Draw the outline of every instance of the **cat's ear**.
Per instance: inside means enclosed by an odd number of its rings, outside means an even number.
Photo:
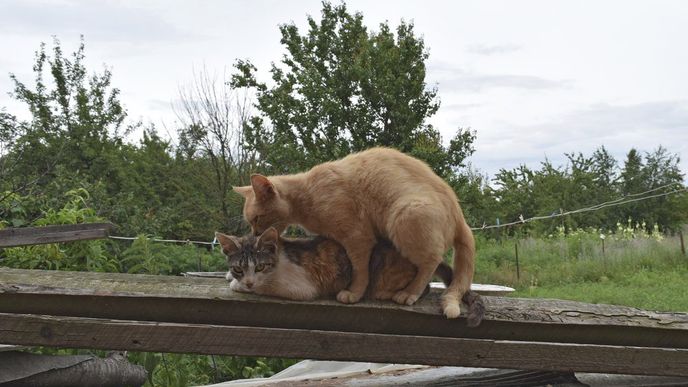
[[[264,231],[260,236],[257,241],[257,247],[270,247],[271,251],[275,251],[276,247],[277,247],[279,238],[279,233],[274,227],[270,227]]]
[[[240,248],[240,242],[238,238],[234,236],[227,235],[216,231],[215,236],[217,240],[220,244],[222,248],[223,253],[226,255],[230,255],[236,253]]]
[[[253,174],[251,177],[251,184],[256,197],[259,201],[263,201],[271,199],[275,196],[276,191],[274,186],[267,177],[259,174]]]
[[[236,192],[240,194],[241,196],[246,197],[250,194],[253,190],[252,186],[243,186],[239,187],[233,187],[232,189]]]

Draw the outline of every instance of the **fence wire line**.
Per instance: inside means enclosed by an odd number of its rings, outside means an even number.
[[[545,216],[536,216],[529,218],[525,218],[521,215],[517,221],[502,224],[488,225],[484,225],[481,227],[471,227],[472,231],[481,230],[494,229],[528,223],[534,221],[555,218],[575,214],[600,210],[600,209],[622,205],[630,203],[674,194],[688,191],[688,187],[680,186],[683,187],[675,190],[647,196],[641,196],[673,186],[680,185],[680,183],[673,183],[642,192],[631,194],[609,201],[586,207],[574,210],[566,211],[560,210],[560,212]],[[211,242],[188,240],[146,238],[150,241],[154,242],[169,243],[192,244],[205,245],[213,247],[218,244],[217,237]],[[110,239],[119,240],[127,240],[132,241],[139,238],[137,237],[109,236]]]
[[[189,240],[181,240],[167,239],[145,238],[151,241],[155,242],[170,243],[197,244],[208,245],[214,246],[218,242],[215,240],[212,242],[197,241]],[[134,237],[112,236],[108,236],[108,238],[118,240],[131,240],[131,241],[139,239],[139,237]]]
[[[612,207],[645,200],[684,192],[688,191],[688,187],[684,187],[670,191],[642,197],[637,197],[653,192],[673,186],[679,185],[679,183],[672,183],[646,191],[640,193],[630,194],[620,198],[594,205],[569,211],[565,211],[561,210],[552,214],[543,216],[536,216],[529,218],[525,218],[521,214],[518,220],[501,224],[489,225],[484,225],[481,227],[473,227],[470,229],[474,231],[478,230],[495,229],[528,223],[537,220],[542,220],[556,218],[569,215],[587,212],[596,211],[605,208]]]

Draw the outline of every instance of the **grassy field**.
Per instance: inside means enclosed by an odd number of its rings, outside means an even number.
[[[601,236],[597,231],[579,231],[565,235],[555,235],[539,239],[503,239],[499,241],[487,240],[477,236],[478,252],[475,282],[509,285],[518,289],[514,296],[567,299],[595,303],[605,303],[623,305],[653,310],[678,311],[688,311],[688,258],[681,253],[678,237],[665,237],[657,233],[631,232],[622,230],[615,234]],[[516,275],[515,246],[518,242],[520,280]]]

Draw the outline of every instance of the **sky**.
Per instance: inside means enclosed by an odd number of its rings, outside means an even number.
[[[469,159],[473,167],[491,176],[501,169],[511,169],[523,164],[536,168],[546,157],[556,165],[566,165],[564,153],[581,152],[588,155],[603,144],[621,163],[630,148],[651,152],[660,145],[686,159],[688,152],[688,1],[449,1],[353,0],[345,2],[350,11],[360,11],[369,30],[377,30],[381,21],[396,26],[401,19],[414,23],[416,33],[422,36],[429,51],[427,84],[437,87],[442,107],[430,120],[448,142],[459,127],[477,130],[476,153]],[[26,108],[11,99],[9,72],[30,83],[34,53],[41,43],[58,36],[66,53],[77,49],[81,33],[86,37],[86,63],[92,71],[109,67],[131,119],[155,124],[165,137],[174,130],[176,118],[171,107],[181,86],[191,83],[194,71],[204,68],[220,76],[231,73],[236,58],[248,58],[259,68],[262,79],[267,79],[267,68],[286,51],[280,44],[279,25],[292,22],[304,29],[307,14],[319,19],[321,2],[308,0],[164,1],[142,1],[2,0],[0,6],[0,107],[23,118]],[[688,172],[688,161],[681,160],[682,172]]]

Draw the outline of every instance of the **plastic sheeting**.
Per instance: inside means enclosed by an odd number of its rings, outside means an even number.
[[[355,362],[327,361],[304,360],[268,378],[243,379],[210,385],[205,387],[220,387],[229,386],[233,387],[238,386],[245,387],[269,385],[270,383],[291,381],[296,383],[300,380],[313,379],[320,379],[352,376],[361,374],[380,373],[402,370],[428,368],[428,366],[416,365],[390,364]]]

